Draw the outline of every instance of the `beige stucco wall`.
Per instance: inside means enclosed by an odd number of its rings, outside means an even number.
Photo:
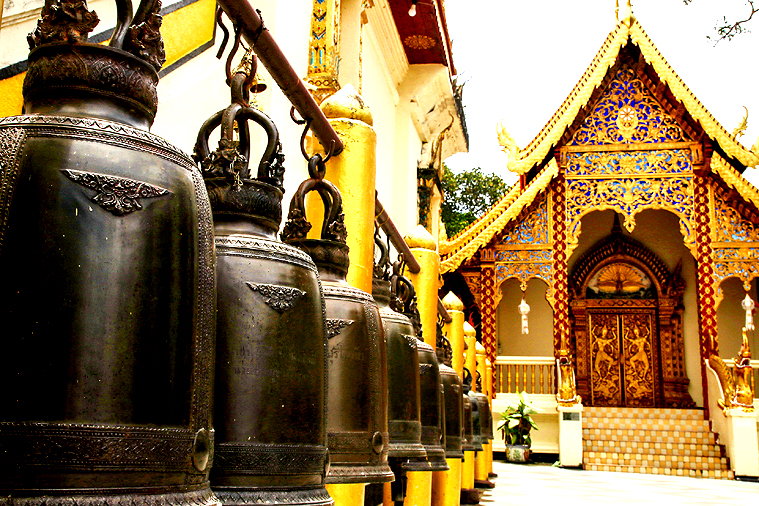
[[[723,298],[717,309],[717,316],[719,347],[719,355],[726,360],[737,355],[742,343],[742,329],[745,324],[745,311],[741,308],[741,303],[746,294],[744,290],[742,281],[737,278],[727,278],[720,284],[723,294]],[[759,341],[756,331],[748,331],[747,335],[750,348],[754,357],[759,356],[757,352]],[[756,281],[753,280],[750,295],[756,304],[757,297]],[[755,325],[759,323],[755,317]]]
[[[503,282],[501,286],[502,297],[496,315],[496,324],[498,339],[498,355],[515,356],[534,356],[549,357],[553,356],[553,311],[545,296],[548,287],[546,283],[538,279],[532,279],[528,284],[524,299],[530,307],[528,318],[529,334],[521,334],[521,316],[518,309],[522,296],[520,284],[516,279],[510,279]]]

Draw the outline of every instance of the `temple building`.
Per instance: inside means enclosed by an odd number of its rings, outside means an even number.
[[[750,316],[757,297],[756,278],[759,274],[759,191],[741,175],[759,163],[759,143],[748,149],[722,127],[675,73],[631,12],[621,17],[566,100],[527,146],[520,150],[507,131],[501,129],[498,139],[509,155],[508,169],[519,175],[519,181],[482,216],[454,238],[440,242],[441,259],[446,285],[466,303],[468,319],[478,325],[487,354],[494,365],[499,397],[523,390],[536,394],[550,413],[541,415],[547,429],[535,435],[538,451],[558,452],[560,445],[556,406],[581,404],[585,409],[582,425],[585,469],[640,471],[705,476],[759,475],[754,398],[734,397],[744,370],[726,373],[738,351],[741,361],[758,343]],[[604,441],[593,429],[646,429],[643,419],[662,418],[670,430],[696,431],[687,424],[674,428],[680,416],[712,420],[712,427],[731,460],[715,464],[688,465],[700,454],[670,452],[675,460],[631,456],[636,450],[622,442]],[[720,433],[715,417],[726,416],[732,407],[748,417],[750,457],[746,468],[738,468],[727,428]],[[577,396],[563,399],[554,384],[565,385],[573,373]],[[660,445],[697,441],[662,439]],[[599,421],[606,416],[614,417],[614,422]],[[719,374],[724,383],[711,381]]]

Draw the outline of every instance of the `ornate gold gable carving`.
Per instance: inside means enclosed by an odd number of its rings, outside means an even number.
[[[695,232],[693,197],[693,174],[692,169],[693,151],[684,145],[682,149],[673,149],[642,151],[612,151],[570,152],[566,154],[568,257],[577,246],[581,229],[581,218],[590,211],[612,209],[624,216],[624,226],[630,233],[635,227],[635,215],[645,209],[664,209],[672,212],[680,218],[680,226],[685,245],[695,253]]]
[[[601,97],[594,106],[591,113],[576,132],[570,145],[577,146],[643,143],[680,142],[688,140],[675,119],[666,112],[629,65],[623,65],[609,84]]]
[[[554,299],[551,292],[553,263],[552,254],[553,241],[550,233],[552,220],[548,196],[545,194],[540,197],[536,207],[520,222],[515,222],[515,226],[502,232],[497,239],[494,253],[496,284],[496,289],[499,294],[498,288],[503,281],[510,278],[515,278],[519,281],[522,291],[526,290],[528,281],[533,278],[539,278],[546,282],[549,287],[546,298],[553,307]]]
[[[741,280],[746,291],[750,291],[752,279],[759,277],[759,227],[747,220],[736,210],[721,198],[716,190],[716,184],[710,187],[712,226],[712,241],[714,264],[715,305],[719,304],[724,295],[720,285],[723,280],[730,277],[735,277]]]

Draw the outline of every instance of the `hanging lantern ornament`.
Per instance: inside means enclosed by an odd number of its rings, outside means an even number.
[[[528,316],[530,310],[530,306],[526,302],[523,295],[521,302],[518,307],[519,311],[521,315],[522,334],[529,334],[528,323],[528,319],[527,314]]]
[[[753,321],[753,311],[755,307],[755,303],[747,293],[741,304],[742,307],[746,313],[745,328],[749,331],[753,331],[755,327]]]

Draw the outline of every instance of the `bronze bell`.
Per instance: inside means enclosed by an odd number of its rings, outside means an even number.
[[[462,395],[463,413],[463,425],[462,448],[462,452],[475,451],[472,418],[472,408],[468,395]]]
[[[388,248],[381,240],[374,239],[380,251],[379,259],[376,264],[373,282],[373,296],[378,305],[386,342],[388,375],[388,413],[389,445],[388,458],[393,459],[426,458],[426,452],[421,442],[420,380],[416,332],[410,320],[403,314],[392,309],[391,304],[396,306],[404,304],[398,296],[398,289],[392,290],[389,271]],[[403,296],[407,301],[414,296],[413,285],[404,276],[394,280],[395,287],[403,286]]]
[[[461,380],[455,370],[444,364],[439,365],[444,391],[445,423],[445,455],[447,459],[460,458],[464,458],[462,447],[463,425],[463,396]]]
[[[108,505],[159,504],[210,506],[218,504],[208,484],[214,434],[211,429],[214,319],[214,268],[211,212],[201,174],[190,157],[148,131],[156,114],[158,70],[163,62],[163,45],[156,25],[160,25],[160,3],[143,1],[133,21],[130,2],[117,2],[118,22],[109,46],[87,42],[87,35],[99,22],[84,2],[46,1],[36,30],[29,38],[31,48],[23,90],[25,115],[0,119],[0,264],[4,269],[0,288],[0,314],[11,330],[4,331],[0,428],[0,489],[4,502],[30,505]],[[148,20],[151,29],[129,29]]]
[[[385,342],[378,307],[370,295],[347,284],[346,277],[349,263],[343,212],[340,193],[332,183],[323,179],[324,167],[320,155],[315,155],[309,162],[310,179],[303,182],[292,199],[287,222],[281,235],[285,242],[295,245],[307,252],[317,265],[322,283],[326,309],[328,344],[328,412],[327,421],[328,443],[331,463],[326,482],[330,484],[389,482],[394,478],[387,462],[388,443],[387,402],[387,372]],[[306,234],[311,227],[305,216],[304,199],[309,191],[318,191],[325,205],[321,239],[306,239]]]
[[[482,433],[483,443],[487,445],[487,440],[493,440],[493,429],[492,414],[487,395],[480,393],[476,393],[480,412],[480,421]]]
[[[477,394],[471,391],[467,394],[472,408],[472,420],[473,442],[476,452],[480,452],[484,449],[482,445],[484,441],[482,433],[482,428],[481,405],[477,398]]]
[[[326,340],[321,289],[315,264],[307,254],[276,239],[281,217],[283,161],[277,128],[260,110],[234,102],[227,109],[216,114],[202,126],[196,146],[196,156],[202,167],[213,210],[217,264],[217,331],[214,417],[217,434],[214,465],[211,475],[212,488],[224,505],[254,504],[329,505],[333,502],[323,485],[328,461],[325,430],[326,390]],[[248,119],[262,126],[269,138],[254,179],[248,167],[249,138]],[[242,95],[246,74],[237,72],[231,81],[233,99]],[[220,124],[221,132],[218,150],[209,154],[208,135]],[[235,122],[240,133],[239,142],[232,139]]]
[[[427,452],[427,460],[430,466],[425,470],[438,471],[444,471],[450,469],[445,459],[445,428],[443,387],[438,363],[434,349],[427,343],[419,340],[418,347],[420,365],[422,433],[422,442]]]

